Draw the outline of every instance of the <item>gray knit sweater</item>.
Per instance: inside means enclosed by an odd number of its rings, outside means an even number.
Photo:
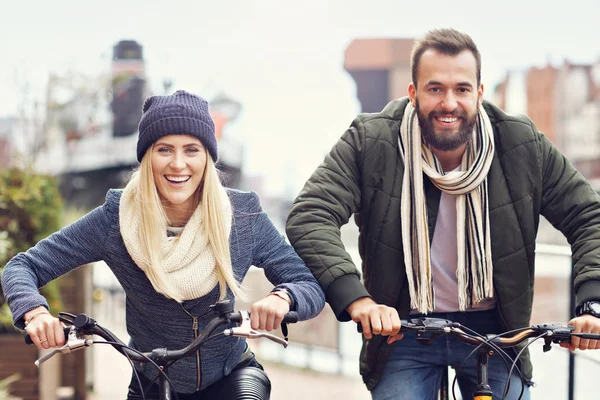
[[[126,250],[119,230],[119,204],[122,190],[109,190],[105,203],[71,225],[48,237],[26,252],[18,254],[7,264],[2,277],[2,286],[6,300],[12,312],[15,325],[20,328],[24,327],[23,315],[28,311],[41,305],[48,307],[46,300],[39,294],[38,289],[54,279],[82,265],[101,260],[109,266],[125,291],[127,329],[133,346],[142,352],[157,348],[178,349],[184,347],[194,339],[193,317],[197,318],[200,332],[216,314],[208,307],[218,300],[218,286],[210,293],[197,299],[178,303],[157,293],[141,269],[136,266]],[[263,268],[266,276],[274,285],[288,289],[294,299],[300,319],[308,319],[317,315],[325,305],[324,294],[308,269],[276,229],[261,207],[256,194],[228,189],[233,211],[233,221],[230,239],[231,258],[236,278],[241,282],[251,265]],[[222,335],[203,344],[199,357],[201,368],[197,367],[198,357],[192,355],[175,363],[168,369],[176,391],[186,393],[205,388],[229,374],[246,348],[245,339],[226,337]],[[136,365],[137,369],[152,380],[156,375],[154,369],[147,365]]]

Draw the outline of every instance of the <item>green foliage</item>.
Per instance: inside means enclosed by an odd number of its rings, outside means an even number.
[[[59,189],[59,184],[57,179],[53,177],[36,173],[28,167],[24,169],[12,167],[0,171],[0,274],[4,265],[19,252],[25,251],[50,234],[60,229],[63,204]],[[59,311],[61,307],[58,282],[54,281],[43,287],[40,291],[47,299],[52,311]],[[4,301],[4,298],[0,290],[0,332],[12,331],[12,317]]]

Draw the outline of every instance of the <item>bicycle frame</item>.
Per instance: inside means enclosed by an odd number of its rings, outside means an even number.
[[[494,335],[489,335],[489,342],[482,338],[481,341],[476,345],[480,346],[477,350],[477,382],[474,390],[472,394],[474,400],[492,400],[494,394],[489,384],[488,375],[488,369],[489,357],[490,357],[496,354],[496,349],[492,339],[499,339]],[[446,368],[446,372],[443,376],[440,388],[439,395],[439,400],[449,400],[450,392],[449,388],[450,386],[448,376],[448,368]],[[425,339],[421,342],[425,342],[430,339]],[[420,336],[421,332],[416,335]]]
[[[488,365],[489,357],[495,355],[495,351],[490,345],[482,345],[477,351],[477,383],[473,395],[473,400],[492,400],[493,396],[493,393],[489,384],[488,377]],[[439,393],[438,400],[449,400],[450,394],[450,387],[448,373],[448,366],[442,377]]]
[[[493,393],[491,392],[491,388],[488,383],[487,376],[487,358],[485,362],[486,367],[478,366],[478,383],[476,386],[476,391],[473,395],[475,400],[492,400]],[[440,400],[450,400],[450,386],[448,374],[449,374],[449,369],[447,366],[444,375],[443,373],[438,398]],[[478,353],[478,360],[480,359],[480,355]],[[483,351],[481,348],[479,351]]]
[[[159,374],[159,382],[158,380],[159,388],[159,393],[160,399],[165,400],[172,400],[172,389],[170,383],[163,374]],[[167,375],[168,375],[167,367],[166,365],[164,366],[159,364],[166,376]]]
[[[497,335],[480,335],[475,332],[467,333],[469,329],[463,330],[461,325],[445,319],[421,317],[401,322],[402,330],[410,332],[415,332],[417,336],[416,341],[426,345],[441,335],[451,334],[466,343],[477,347],[477,381],[475,389],[472,395],[474,400],[492,400],[493,393],[488,381],[488,365],[489,357],[495,355],[502,348],[512,348],[530,338],[544,340],[543,352],[550,351],[552,343],[570,342],[571,337],[585,338],[593,340],[600,340],[600,334],[575,333],[572,326],[553,324],[540,324]],[[447,400],[449,395],[447,371],[439,392],[440,400]],[[509,371],[509,380],[516,363],[515,360]],[[358,330],[362,333],[362,327],[359,323]],[[429,336],[423,336],[426,332]]]

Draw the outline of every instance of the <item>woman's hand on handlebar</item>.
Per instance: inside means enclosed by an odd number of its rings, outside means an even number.
[[[26,322],[33,315],[35,315],[27,325],[25,329],[28,334],[38,349],[46,349],[60,347],[65,344],[65,335],[63,330],[63,326],[59,319],[53,316],[43,307],[38,308],[30,311],[24,315]]]
[[[256,302],[251,306],[250,310],[251,328],[257,330],[262,330],[271,331],[277,329],[281,324],[285,315],[290,311],[290,306],[288,302],[282,298],[271,294]]]
[[[574,328],[573,333],[587,333],[600,334],[600,318],[597,318],[591,315],[584,314],[569,321],[568,325],[573,326]],[[570,343],[563,342],[559,345],[572,351],[576,349],[583,350],[589,350],[600,349],[600,340],[592,340],[573,336]]]
[[[363,333],[366,339],[371,339],[373,334],[388,336],[387,342],[390,344],[403,338],[403,334],[400,333],[401,323],[397,310],[394,308],[375,303],[370,297],[365,297],[356,300],[349,305],[346,309],[353,321],[361,324]]]

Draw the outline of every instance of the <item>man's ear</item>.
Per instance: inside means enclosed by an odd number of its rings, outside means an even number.
[[[408,92],[409,98],[414,109],[415,107],[416,109],[416,86],[411,82],[408,87]]]
[[[484,90],[484,85],[482,84],[481,83],[478,89],[478,102],[479,106],[482,106]]]

